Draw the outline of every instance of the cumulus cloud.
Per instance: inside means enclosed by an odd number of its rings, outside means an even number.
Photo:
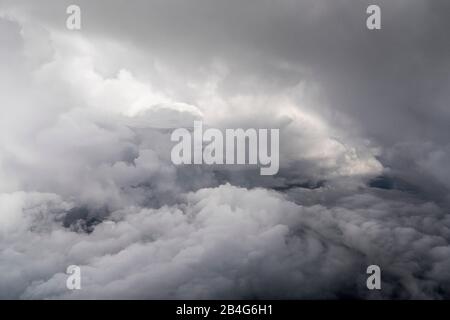
[[[277,192],[260,189],[241,189],[228,184],[186,194],[178,204],[157,209],[131,207],[114,212],[90,233],[80,232],[62,228],[53,218],[70,206],[53,195],[13,195],[1,199],[3,205],[17,203],[23,206],[22,214],[29,223],[16,223],[29,228],[34,232],[13,231],[2,241],[4,268],[2,284],[16,286],[15,291],[3,292],[4,298],[21,292],[20,298],[283,298],[315,298],[372,297],[365,287],[364,274],[366,264],[379,264],[384,271],[383,284],[383,296],[403,298],[445,298],[449,283],[441,272],[450,261],[448,242],[450,235],[450,221],[444,212],[432,203],[413,204],[403,200],[387,200],[373,194],[359,194],[343,197],[331,209],[321,205],[304,206],[293,203]],[[59,270],[69,263],[80,264],[83,274],[83,290],[69,292],[65,287],[65,274]],[[6,268],[13,263],[16,277],[12,278]]]
[[[0,97],[0,298],[348,298],[449,298],[449,185],[448,75],[450,42],[442,30],[448,29],[446,1],[379,1],[383,11],[383,29],[371,34],[364,26],[366,1],[281,1],[276,6],[270,1],[134,1],[132,6],[120,1],[80,1],[84,27],[79,33],[65,30],[65,1],[1,1],[0,5]],[[170,160],[170,132],[177,127],[191,128],[194,120],[202,120],[206,126],[221,128],[280,128],[280,172],[274,177],[260,177],[255,168],[227,166],[174,166]],[[365,267],[377,263],[383,270],[383,291],[370,293],[365,287]],[[84,289],[71,292],[65,286],[65,268],[73,263],[82,267]]]

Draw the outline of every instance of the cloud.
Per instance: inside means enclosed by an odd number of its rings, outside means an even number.
[[[364,28],[366,2],[334,1],[282,1],[275,6],[270,2],[158,1],[117,2],[81,1],[83,25],[81,33],[65,30],[65,1],[2,1],[0,8],[0,60],[0,97],[0,298],[448,298],[450,290],[447,271],[449,264],[449,184],[448,75],[450,42],[441,30],[448,30],[447,1],[381,1],[382,29],[373,34]],[[170,160],[170,131],[177,127],[191,127],[194,120],[202,120],[206,126],[222,128],[280,128],[280,173],[274,177],[260,177],[253,168],[239,167],[174,166]],[[383,274],[383,292],[371,293],[365,289],[365,268],[370,264],[380,264]],[[64,270],[73,263],[83,267],[83,291],[66,291]]]
[[[262,189],[249,190],[226,185],[216,188],[203,189],[184,195],[183,201],[174,206],[165,206],[158,209],[131,207],[112,213],[110,217],[96,226],[92,233],[77,232],[61,228],[56,221],[44,219],[30,219],[27,226],[36,230],[2,241],[2,256],[8,263],[21,261],[14,269],[22,278],[21,298],[298,298],[378,297],[365,289],[365,267],[369,264],[379,264],[383,270],[382,297],[413,298],[444,298],[448,289],[448,283],[440,272],[449,262],[448,245],[450,221],[443,211],[431,203],[414,204],[396,200],[387,201],[375,195],[361,194],[342,198],[332,209],[321,205],[303,206],[287,200],[279,193]],[[22,195],[24,204],[23,214],[29,217],[49,214],[49,203],[55,202],[53,212],[68,207],[50,196]],[[82,270],[83,289],[78,291],[66,291],[65,276],[61,271],[66,264],[79,264]],[[2,277],[2,287],[12,280],[17,285],[17,279]],[[33,200],[40,197],[42,202],[37,207]],[[8,264],[2,264],[7,272]]]

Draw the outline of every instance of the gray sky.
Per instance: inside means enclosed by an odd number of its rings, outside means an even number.
[[[450,2],[409,0],[375,1],[381,8],[381,30],[366,29],[366,7],[374,1],[327,0],[237,1],[76,1],[81,8],[82,30],[69,32],[65,26],[67,1],[0,1],[0,195],[0,298],[395,298],[448,298],[450,294],[449,200],[450,178],[449,76],[450,66]],[[170,160],[170,127],[191,126],[195,119],[217,128],[280,128],[280,173],[273,177],[260,177],[257,170],[242,168],[175,167]],[[71,264],[81,265],[84,275],[83,290],[73,292],[65,289],[65,268]],[[376,263],[383,269],[383,291],[371,292],[365,288],[365,267]]]

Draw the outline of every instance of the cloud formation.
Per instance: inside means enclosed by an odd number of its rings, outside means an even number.
[[[133,5],[118,1],[81,1],[83,28],[79,33],[65,29],[65,1],[1,1],[0,6],[0,172],[0,298],[42,299],[115,298],[449,298],[450,290],[449,159],[449,91],[450,43],[444,31],[448,29],[449,1],[379,1],[383,14],[382,29],[373,34],[365,28],[365,1],[281,1],[275,5],[270,1],[133,1]],[[280,128],[280,173],[273,177],[260,177],[255,168],[237,167],[174,166],[170,160],[172,129],[192,126],[194,119],[217,128]],[[382,292],[370,292],[365,286],[365,267],[377,263],[383,271]],[[82,267],[82,291],[66,290],[64,269],[73,263]]]

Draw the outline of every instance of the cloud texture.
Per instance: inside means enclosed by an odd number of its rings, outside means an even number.
[[[449,94],[450,42],[448,35],[450,6],[448,1],[378,1],[382,11],[382,29],[373,33],[365,28],[365,1],[216,1],[102,1],[78,1],[82,11],[82,31],[75,32],[65,29],[66,1],[0,1],[0,254],[0,298],[44,299],[125,298],[441,298],[450,298],[450,170]],[[174,166],[170,160],[170,132],[177,127],[192,127],[193,120],[201,120],[208,126],[222,128],[280,128],[280,173],[273,177],[260,177],[256,168],[238,167]],[[65,269],[74,263],[82,268],[82,290],[70,291],[65,288]],[[377,263],[382,269],[382,291],[366,290],[366,266]]]

